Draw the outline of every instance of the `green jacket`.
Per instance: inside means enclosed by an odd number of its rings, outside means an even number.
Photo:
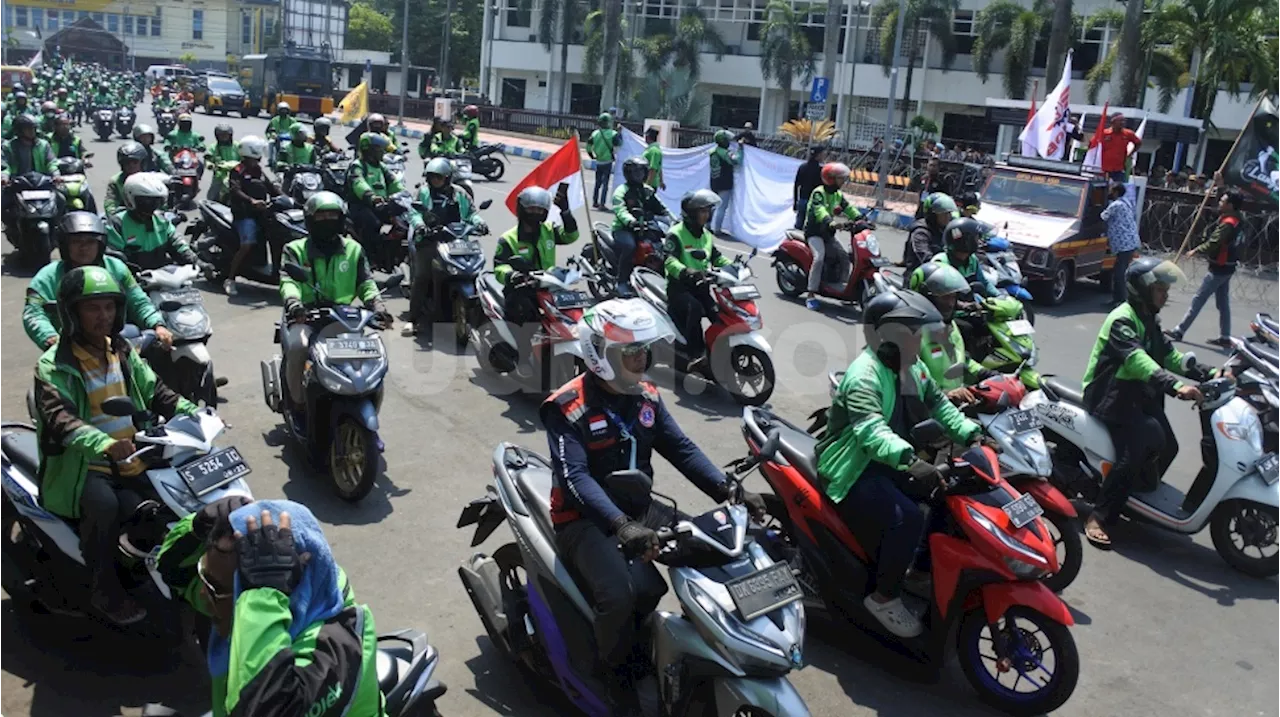
[[[380,164],[372,165],[361,159],[350,166],[348,181],[351,188],[351,193],[354,198],[367,203],[376,195],[386,198],[403,190],[403,185],[400,180],[390,176],[386,173]]]
[[[126,209],[123,198],[123,185],[125,178],[123,171],[113,174],[108,183],[103,202],[105,216],[111,217]]]
[[[964,340],[956,321],[950,321],[948,325],[948,338],[944,341],[935,341],[927,335],[922,341],[919,358],[926,367],[930,376],[940,389],[945,392],[976,383],[992,372],[973,359],[967,356]]]
[[[612,225],[612,230],[628,228],[632,222],[646,214],[657,217],[670,215],[665,206],[658,198],[655,191],[646,185],[641,185],[639,189],[632,189],[629,184],[624,183],[615,188],[612,199],[612,207],[614,218]]]
[[[85,152],[81,138],[73,134],[65,138],[59,138],[55,134],[47,140],[51,146],[52,151],[57,159],[64,157],[72,157],[83,160]]]
[[[730,152],[727,148],[716,145],[709,151],[710,159],[710,188],[714,191],[724,191],[732,188],[734,169],[741,161],[741,152],[735,154]]]
[[[279,292],[286,305],[294,298],[305,305],[314,305],[317,300],[315,290],[317,286],[323,298],[336,305],[351,305],[358,297],[365,307],[371,309],[381,298],[362,248],[354,239],[343,236],[341,252],[328,256],[312,251],[308,239],[299,239],[285,245],[282,255],[282,263],[293,263],[308,271],[315,282],[298,282],[281,271]]]
[[[621,146],[621,137],[615,129],[597,129],[589,136],[587,149],[589,156],[599,162],[606,163],[614,161],[615,147]]]
[[[183,236],[178,233],[172,223],[159,214],[152,214],[147,222],[140,222],[127,211],[121,211],[110,216],[107,222],[107,245],[123,253],[130,263],[137,264],[143,269],[156,269],[172,263],[187,264],[196,264],[200,261]]]
[[[296,118],[291,115],[284,117],[276,115],[270,119],[265,133],[268,137],[272,137],[284,134],[292,135],[297,129],[301,128],[301,124]]]
[[[190,148],[198,150],[204,149],[205,144],[205,140],[203,136],[193,131],[184,132],[178,129],[174,129],[165,139],[165,146],[166,150],[171,151],[184,148]]]
[[[853,485],[872,460],[896,470],[905,471],[915,459],[915,451],[908,440],[894,432],[889,423],[898,399],[898,375],[880,361],[868,347],[849,366],[833,398],[826,437],[818,445],[818,471],[824,482],[827,495],[837,503],[844,499]],[[949,401],[929,376],[928,369],[918,360],[912,369],[918,395],[934,419],[938,420],[953,440],[967,443],[981,433],[981,427],[968,419]]]
[[[984,287],[984,297],[995,297],[998,292],[995,286],[990,283],[981,268],[977,253],[972,254],[964,264],[958,265],[951,260],[948,254],[944,251],[937,254],[931,259],[932,262],[951,266],[961,273],[965,280],[971,283],[978,283]]]
[[[830,233],[829,224],[838,216],[842,216],[854,222],[862,217],[861,213],[849,202],[838,188],[830,188],[825,185],[820,185],[812,191],[807,204],[807,216],[805,226],[805,233],[809,236],[825,236]]]
[[[148,148],[149,152],[149,160],[145,160],[142,164],[142,171],[156,171],[163,172],[167,174],[173,174],[174,168],[170,159],[167,153],[153,144]]]
[[[501,235],[498,241],[494,256],[495,276],[500,283],[505,284],[513,271],[546,271],[556,266],[555,246],[573,244],[579,237],[576,221],[569,213],[562,214],[565,224],[563,229],[548,221],[540,225],[538,238],[535,243],[520,238],[518,225]]]
[[[1105,319],[1095,343],[1082,381],[1084,402],[1090,412],[1106,420],[1114,420],[1141,406],[1161,401],[1161,392],[1172,396],[1184,385],[1173,372],[1185,372],[1187,358],[1165,337],[1155,316],[1143,316],[1130,302],[1124,302],[1111,311]]]
[[[424,183],[419,190],[416,201],[434,213],[443,215],[436,217],[439,222],[458,221],[465,222],[474,226],[482,222],[482,219],[472,204],[470,196],[461,188],[450,185],[452,197],[434,195],[429,184]],[[423,215],[416,210],[411,210],[408,216],[411,230],[425,223]],[[452,212],[450,205],[457,206],[457,219],[451,216]],[[419,241],[420,235],[412,231],[410,235],[415,237],[415,242]]]
[[[659,189],[663,182],[663,171],[662,167],[663,157],[662,148],[659,143],[655,141],[647,146],[642,155],[642,156],[649,164],[652,180],[648,182],[649,186],[655,189]]]
[[[35,397],[40,456],[40,502],[48,511],[70,518],[80,518],[80,498],[90,461],[99,458],[115,439],[95,427],[87,420],[91,410],[83,377],[69,341],[61,341],[45,351],[38,362],[35,374]],[[198,408],[160,383],[151,369],[136,351],[124,340],[115,340],[112,347],[120,361],[129,394],[135,406],[144,407],[167,419],[179,413],[192,413]]]
[[[425,141],[419,145],[419,156],[424,159],[430,156],[450,155],[459,154],[463,152],[459,138],[451,133],[440,133],[429,136],[429,144]]]
[[[205,161],[207,166],[213,170],[213,182],[219,184],[225,188],[228,180],[229,172],[240,162],[238,142],[233,141],[227,145],[219,145],[215,140],[206,147]]]
[[[682,222],[677,224],[668,231],[664,248],[666,255],[664,269],[669,282],[678,280],[685,269],[693,271],[704,271],[710,266],[718,267],[728,265],[732,261],[721,254],[715,244],[713,233],[704,227],[700,236],[695,238]],[[695,250],[701,250],[707,254],[706,258],[701,260],[693,258],[689,253]]]
[[[479,118],[468,118],[465,123],[461,138],[466,145],[473,148],[478,146],[479,142],[478,135],[480,127],[480,122]]]
[[[314,155],[314,146],[309,143],[304,143],[301,147],[291,142],[280,149],[277,158],[277,166],[283,171],[284,167],[292,165],[308,165],[313,163]]]
[[[28,287],[22,316],[24,328],[27,334],[37,346],[43,348],[46,340],[59,334],[57,311],[51,307],[48,311],[44,306],[56,304],[58,288],[65,272],[63,260],[51,261],[38,271]],[[139,286],[125,264],[114,257],[103,256],[102,264],[124,291],[126,302],[126,320],[143,328],[154,328],[162,324],[162,316]]]
[[[114,109],[117,103],[115,96],[110,93],[104,93],[98,92],[93,95],[90,103],[92,107],[96,109],[109,108]],[[158,107],[172,106],[171,99],[167,106],[158,97],[155,104]]]
[[[0,153],[3,157],[4,165],[11,176],[17,176],[30,171],[35,171],[43,174],[56,176],[58,174],[54,155],[51,146],[47,140],[37,137],[30,151],[30,166],[22,166],[19,161],[20,151],[17,146],[20,140],[16,138],[4,142]]]

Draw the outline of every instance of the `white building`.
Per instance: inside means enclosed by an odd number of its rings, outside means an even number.
[[[767,131],[799,113],[800,104],[809,94],[799,77],[789,94],[764,84],[760,67],[760,34],[769,0],[622,0],[629,27],[642,37],[671,32],[684,6],[696,1],[729,46],[729,52],[718,62],[712,54],[703,55],[699,87],[710,96],[712,125],[736,127],[749,120]],[[923,44],[910,89],[908,117],[922,114],[940,123],[943,138],[993,149],[998,128],[986,118],[986,97],[1004,97],[1002,79],[1003,53],[997,55],[986,84],[972,71],[973,17],[989,0],[961,0],[962,8],[954,15],[953,30],[959,39],[959,53],[949,72],[942,69],[940,50],[924,30],[913,40]],[[536,37],[542,0],[489,0],[493,11],[486,18],[484,37],[493,39],[481,56],[482,84],[491,100],[504,106],[543,110],[560,94],[553,86],[558,77],[559,47],[548,53]],[[846,0],[842,26],[857,28],[848,47],[842,30],[838,64],[830,95],[835,120],[853,142],[869,142],[874,136],[883,136],[889,81],[880,66],[878,28],[870,27],[870,3]],[[581,31],[569,48],[568,83],[564,107],[551,107],[553,111],[592,115],[599,109],[600,85],[583,76]],[[1222,156],[1253,107],[1246,95],[1235,99],[1223,92],[1216,103],[1206,156]],[[1103,55],[1117,29],[1104,27],[1086,32],[1075,52],[1071,98],[1082,105],[1086,102],[1085,74]],[[791,2],[812,8],[805,21],[820,72],[825,3]],[[1074,12],[1085,14],[1108,8],[1123,9],[1124,4],[1102,0],[1076,0]],[[1039,100],[1059,78],[1044,79],[1045,48],[1038,51]],[[1181,92],[1169,114],[1185,114],[1189,91]],[[1172,147],[1164,147],[1157,158],[1171,167]],[[1146,108],[1155,112],[1157,92],[1147,92]],[[902,101],[906,68],[898,81],[898,98]],[[911,37],[903,47],[904,62]],[[1108,95],[1105,85],[1098,102]]]

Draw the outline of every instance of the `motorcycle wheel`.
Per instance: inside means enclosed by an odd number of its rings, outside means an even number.
[[[1042,517],[1049,527],[1058,553],[1059,571],[1042,579],[1042,583],[1055,593],[1061,592],[1075,580],[1082,566],[1083,552],[1080,523],[1078,519],[1046,511]]]
[[[328,452],[328,465],[334,487],[339,497],[350,502],[359,501],[370,492],[376,479],[379,457],[373,433],[349,416],[344,416],[337,425]]]
[[[1230,500],[1216,507],[1211,518],[1210,533],[1216,551],[1233,568],[1252,577],[1268,577],[1277,575],[1280,552],[1274,552],[1269,555],[1264,548],[1275,548],[1277,543],[1277,508],[1245,500]],[[1256,548],[1257,556],[1248,552],[1250,548]],[[1235,544],[1238,537],[1240,545]]]
[[[957,639],[957,653],[964,674],[984,702],[1007,714],[1024,717],[1051,712],[1067,702],[1075,689],[1079,676],[1080,662],[1077,647],[1068,628],[1035,610],[1015,605],[1007,611],[996,626],[1008,641],[1012,665],[1007,671],[999,672],[992,633],[983,609],[972,610],[964,615]],[[1034,691],[1019,691],[1018,686],[1037,687]],[[1052,662],[1052,670],[1047,667],[1046,662]]]
[[[787,297],[797,298],[807,290],[807,276],[799,264],[789,257],[780,257],[776,264],[776,282],[781,292]]]
[[[495,182],[501,179],[505,173],[505,164],[499,160],[491,158],[488,172],[484,173],[485,178],[491,182]]]
[[[454,297],[452,308],[452,312],[455,335],[455,344],[459,350],[465,349],[469,341],[471,329],[466,299],[460,295]]]
[[[722,369],[724,373],[717,372],[717,376],[724,375],[725,381],[716,380],[728,388],[735,400],[744,405],[753,406],[760,406],[768,401],[776,385],[775,369],[770,356],[755,346],[735,346],[728,353],[728,365]]]

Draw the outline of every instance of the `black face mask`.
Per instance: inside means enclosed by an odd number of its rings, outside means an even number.
[[[137,216],[146,217],[152,214],[163,206],[163,199],[155,197],[143,197],[135,200],[135,211]]]
[[[315,242],[318,248],[327,253],[334,251],[340,246],[340,238],[344,222],[340,219],[330,219],[328,220],[315,220],[308,222],[308,228],[311,240]]]
[[[191,123],[187,122],[179,123],[179,130],[183,132],[190,132],[192,127]]]

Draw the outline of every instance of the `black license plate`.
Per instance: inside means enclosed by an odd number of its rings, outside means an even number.
[[[1256,464],[1257,470],[1262,478],[1268,485],[1275,484],[1280,478],[1280,459],[1275,452],[1262,457]]]
[[[802,590],[793,575],[789,563],[778,563],[760,571],[728,582],[726,586],[739,613],[743,619],[749,621],[802,598]]]
[[[567,291],[557,291],[553,293],[553,299],[556,307],[560,309],[569,309],[584,308],[589,305],[589,297],[586,292],[569,290]]]
[[[1043,424],[1038,414],[1032,411],[1027,410],[1012,412],[1009,417],[1011,425],[1014,431],[1018,433],[1041,429]]]
[[[470,255],[480,253],[481,249],[479,242],[465,241],[456,241],[449,244],[448,251],[450,255]]]
[[[377,358],[380,354],[377,341],[369,338],[333,338],[326,340],[325,345],[330,359],[339,360],[355,360]]]
[[[1003,510],[1009,517],[1015,528],[1022,528],[1044,513],[1042,508],[1031,494],[1026,494],[1003,506]]]
[[[229,447],[189,463],[179,468],[178,473],[196,496],[202,496],[230,482],[249,474],[251,470],[236,448]]]

